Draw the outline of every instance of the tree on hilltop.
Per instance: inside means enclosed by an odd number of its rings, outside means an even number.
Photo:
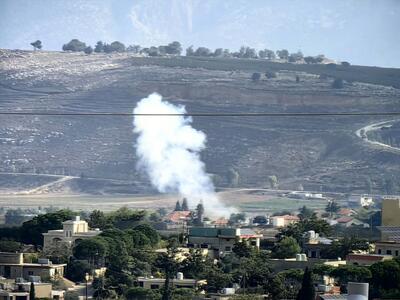
[[[38,50],[42,49],[42,42],[40,40],[36,40],[35,42],[30,43],[30,45],[32,45],[34,49],[35,52],[37,48]]]
[[[77,52],[84,51],[86,47],[87,47],[85,43],[80,41],[77,39],[73,39],[68,43],[63,45],[62,50],[65,51],[70,51]]]

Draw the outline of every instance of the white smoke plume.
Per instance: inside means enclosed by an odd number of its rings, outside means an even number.
[[[139,159],[138,166],[141,170],[145,170],[154,186],[162,193],[177,193],[188,199],[189,205],[195,207],[202,200],[206,214],[225,215],[230,213],[217,198],[211,178],[205,171],[205,166],[200,157],[199,152],[205,148],[206,135],[202,132],[191,127],[192,118],[183,116],[140,116],[140,114],[186,114],[185,106],[177,106],[163,100],[161,95],[154,93],[139,102],[133,111],[135,115],[133,122],[134,128],[134,133],[138,135],[136,143],[136,153]]]

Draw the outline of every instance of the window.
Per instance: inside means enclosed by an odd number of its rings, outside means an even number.
[[[382,254],[382,250],[380,249],[378,249],[378,254]]]
[[[139,283],[140,288],[141,287],[145,286],[144,285],[144,284],[141,280]]]
[[[388,255],[392,255],[392,250],[386,250],[386,254]]]
[[[225,251],[229,251],[227,252],[231,251],[231,247],[230,246],[226,246],[225,249]]]
[[[159,287],[159,285],[157,284],[151,284],[150,288],[153,289],[158,289]]]
[[[28,271],[28,275],[30,276],[34,275],[34,272],[32,271]]]
[[[396,250],[395,252],[395,256],[399,256],[399,250]]]

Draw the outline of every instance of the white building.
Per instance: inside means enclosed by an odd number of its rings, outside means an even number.
[[[370,206],[374,204],[373,198],[366,195],[351,195],[348,199],[348,201],[349,205],[354,206],[359,206],[366,207]]]
[[[53,248],[62,244],[71,247],[76,243],[81,240],[90,238],[98,235],[102,232],[99,229],[91,230],[88,228],[88,224],[85,220],[80,220],[80,216],[76,216],[74,220],[70,220],[63,222],[63,229],[57,230],[51,230],[46,233],[43,233],[44,239],[44,243],[43,247],[44,251],[49,250]]]

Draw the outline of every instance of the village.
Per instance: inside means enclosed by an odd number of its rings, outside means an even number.
[[[353,294],[378,298],[399,290],[400,214],[400,198],[388,197],[379,200],[379,206],[371,196],[350,196],[348,207],[341,207],[333,200],[328,201],[325,211],[313,211],[305,206],[294,212],[285,212],[247,217],[244,213],[234,213],[228,218],[209,218],[201,202],[194,208],[189,208],[186,198],[177,202],[174,210],[169,212],[164,209],[150,212],[122,208],[107,214],[96,210],[83,217],[71,211],[63,210],[40,214],[16,227],[0,228],[0,279],[2,299],[28,300],[33,298],[60,299],[107,299],[123,297],[127,299],[156,299],[167,290],[180,299],[242,299],[248,293],[255,299],[276,299],[289,298],[301,288],[307,273],[311,274],[310,281],[319,299],[344,299]],[[323,195],[295,192],[290,197],[323,197]],[[362,221],[359,212],[371,211]]]

